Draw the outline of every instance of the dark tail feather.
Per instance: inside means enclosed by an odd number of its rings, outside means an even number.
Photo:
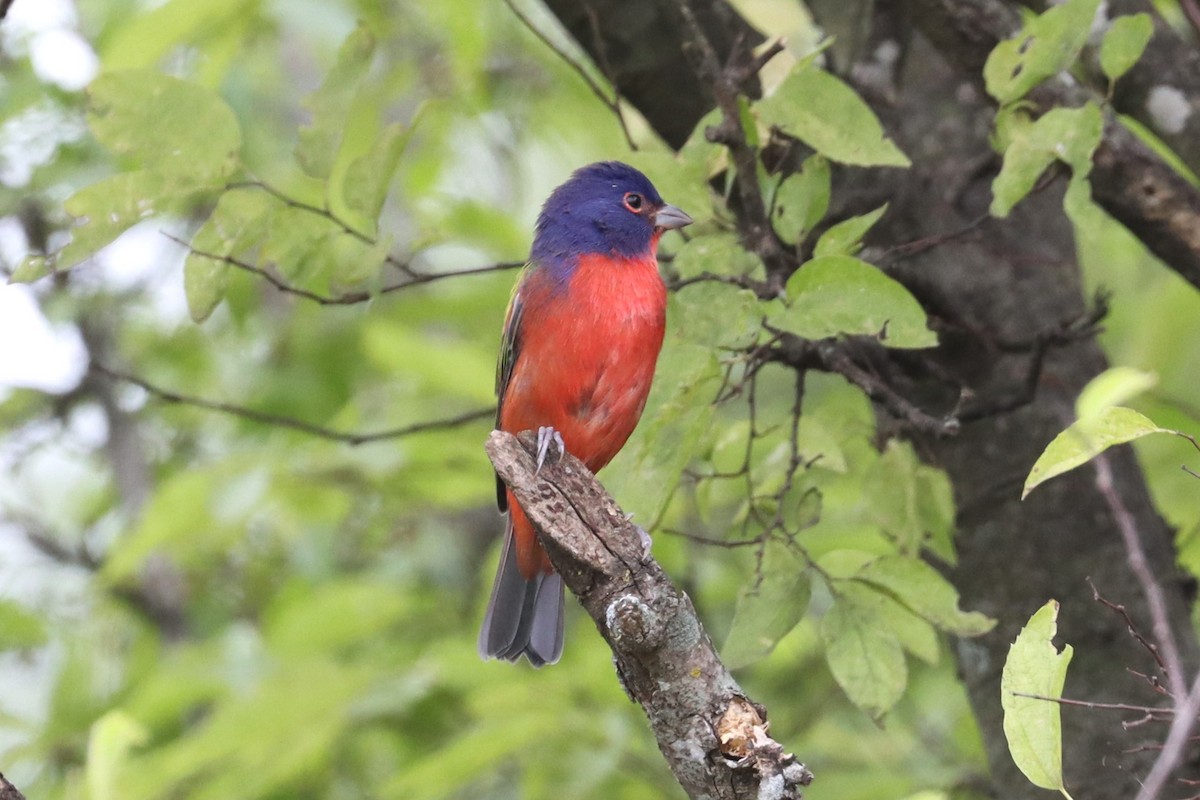
[[[510,524],[506,531],[503,552],[478,643],[479,654],[484,658],[496,658],[516,662],[523,653],[534,667],[556,663],[561,656],[563,644],[564,592],[561,576],[557,574],[540,574],[527,581],[517,567],[514,535]]]

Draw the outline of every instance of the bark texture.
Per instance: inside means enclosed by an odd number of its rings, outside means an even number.
[[[1095,201],[1142,240],[1149,249],[1194,286],[1200,288],[1200,192],[1148,148],[1106,110],[1106,123],[1090,179]],[[999,42],[1016,34],[1020,27],[1016,9],[999,0],[960,3],[953,0],[908,0],[906,6],[911,23],[934,43],[942,57],[958,69],[958,74],[982,88],[982,68],[991,49]],[[1041,85],[1028,96],[1040,114],[1055,106],[1078,106],[1090,99],[1101,100],[1065,73]]]
[[[711,99],[691,68],[685,51],[687,40],[674,3],[631,0],[546,0],[546,4],[625,99],[645,115],[652,108],[654,130],[673,148],[682,146],[702,116],[713,107]],[[719,54],[727,57],[736,47],[752,48],[764,41],[763,36],[722,0],[698,0],[693,5],[700,25]],[[758,96],[758,83],[754,78],[743,87],[750,96]]]
[[[720,660],[688,597],[673,584],[647,551],[639,533],[582,463],[568,454],[536,471],[536,440],[531,432],[517,437],[496,430],[487,441],[487,451],[498,474],[511,489],[534,526],[555,567],[612,648],[617,673],[628,695],[645,710],[661,752],[678,781],[690,798],[784,800],[801,797],[801,788],[813,779],[807,769],[767,735],[766,710],[749,700]]]
[[[25,800],[24,795],[0,773],[0,800]]]

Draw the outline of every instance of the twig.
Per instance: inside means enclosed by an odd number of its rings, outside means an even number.
[[[763,281],[757,280],[746,275],[722,275],[706,271],[688,278],[678,278],[668,282],[668,288],[673,291],[677,291],[690,285],[698,283],[709,282],[722,283],[753,291],[758,298],[762,300],[773,299],[780,296],[780,291],[778,287],[774,287]]]
[[[1154,715],[1174,716],[1174,708],[1158,708],[1118,703],[1106,703],[1076,700],[1059,697],[1054,697],[1014,691],[1012,695],[1033,699],[1054,702],[1060,704],[1098,710],[1106,710],[1129,711]]]
[[[346,233],[366,244],[373,246],[378,243],[375,239],[363,233],[338,216],[326,207],[319,206],[295,199],[267,182],[260,179],[251,179],[243,181],[232,182],[226,185],[226,190],[249,188],[259,189],[273,196],[287,207],[302,210],[324,218],[334,223]]]
[[[601,103],[615,115],[630,150],[637,151],[638,147],[633,140],[626,124],[620,104],[621,100],[619,92],[615,89],[616,83],[610,72],[606,72],[606,77],[614,87],[614,96],[610,97],[588,72],[581,63],[563,49],[534,24],[532,20],[519,9],[512,0],[504,0],[505,4],[521,23],[545,45],[578,74]]]
[[[111,379],[125,382],[139,387],[161,400],[218,412],[268,425],[290,429],[328,440],[341,442],[354,446],[385,440],[396,439],[419,433],[452,428],[490,417],[496,412],[492,407],[476,409],[456,416],[367,433],[359,433],[339,431],[290,417],[263,412],[237,405],[186,395],[163,388],[135,375],[92,362],[89,369]]]
[[[437,273],[420,273],[403,264],[401,269],[410,277],[402,282],[385,286],[375,292],[361,291],[335,295],[325,295],[308,290],[285,281],[270,271],[229,254],[222,254],[196,249],[184,240],[164,231],[162,235],[188,249],[191,254],[226,264],[264,279],[279,291],[297,296],[322,305],[352,305],[367,302],[375,297],[446,279],[510,270],[522,267],[525,262],[509,261],[460,270]]]
[[[663,528],[661,533],[681,538],[703,545],[727,549],[731,549],[760,544],[762,538],[761,536],[748,539],[726,540],[715,539],[672,528]]]
[[[846,342],[832,339],[808,340],[766,325],[767,330],[780,335],[777,344],[765,355],[768,360],[789,365],[798,369],[816,369],[840,375],[863,391],[872,400],[883,406],[891,416],[915,430],[928,435],[939,436],[955,435],[961,429],[961,421],[952,414],[939,418],[924,411],[902,396],[888,384],[856,363],[846,350]]]
[[[1169,687],[1177,703],[1182,701],[1187,689],[1183,673],[1182,661],[1170,622],[1170,617],[1162,587],[1149,566],[1134,519],[1117,491],[1108,456],[1100,455],[1094,461],[1096,475],[1095,484],[1114,518],[1125,545],[1128,563],[1142,589],[1148,605],[1155,642],[1162,657],[1162,667]]]
[[[1124,605],[1112,603],[1101,595],[1089,576],[1087,582],[1093,593],[1093,599],[1121,616],[1126,623],[1128,632],[1148,651],[1164,676],[1169,672],[1157,647],[1141,634]]]
[[[1164,672],[1174,700],[1175,715],[1162,750],[1138,792],[1136,800],[1155,800],[1182,758],[1184,748],[1197,722],[1197,715],[1200,711],[1200,673],[1196,677],[1189,690],[1184,682],[1182,661],[1170,623],[1163,589],[1149,566],[1134,519],[1117,491],[1108,456],[1102,454],[1095,459],[1096,485],[1114,517],[1125,545],[1129,566],[1141,586],[1148,605],[1157,649],[1161,653]]]
[[[915,240],[891,246],[884,250],[876,262],[881,268],[939,247],[975,231],[981,225],[992,218],[990,214],[982,214],[956,230],[945,233],[932,235]]]
[[[1176,702],[1176,714],[1160,753],[1139,790],[1136,800],[1157,800],[1163,787],[1183,758],[1185,747],[1188,743],[1200,712],[1200,675],[1198,673],[1183,703]]]
[[[635,152],[639,149],[633,139],[628,129],[621,106],[622,100],[620,87],[614,71],[608,58],[608,50],[601,32],[599,16],[591,3],[584,1],[584,9],[588,19],[599,67],[612,88],[613,94],[611,109],[616,116],[627,144]]]
[[[740,202],[738,225],[745,245],[763,260],[772,289],[779,290],[795,267],[794,260],[788,255],[775,235],[764,203],[758,178],[758,152],[749,143],[741,123],[740,87],[746,80],[757,74],[768,61],[784,49],[782,42],[777,40],[748,62],[739,64],[737,48],[731,56],[729,65],[723,67],[715,49],[697,19],[689,0],[677,0],[677,5],[691,38],[688,43],[698,54],[695,70],[698,78],[711,92],[722,113],[721,123],[706,130],[706,138],[712,142],[722,144],[729,150],[736,172],[734,178]]]
[[[272,196],[287,207],[304,211],[332,222],[348,235],[369,246],[374,246],[379,243],[376,239],[360,231],[327,208],[293,198],[271,184],[260,179],[227,183],[226,190],[249,188],[261,190]],[[423,273],[413,269],[412,265],[393,254],[388,253],[383,261],[411,279],[382,289],[380,294],[446,278],[521,267],[525,262],[521,261],[499,262],[493,265],[454,272],[440,273]],[[355,293],[343,297],[355,299],[330,298],[324,302],[339,304],[362,302],[371,296],[366,293]]]

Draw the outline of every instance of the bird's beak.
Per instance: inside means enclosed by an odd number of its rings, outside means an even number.
[[[657,210],[655,217],[655,226],[662,229],[677,229],[682,228],[693,223],[693,219],[689,215],[679,208],[667,203]]]

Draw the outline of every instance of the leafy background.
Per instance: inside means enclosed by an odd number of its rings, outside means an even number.
[[[704,180],[722,156],[698,136],[676,158],[627,112],[638,153],[630,153],[617,120],[573,70],[501,4],[476,0],[417,3],[80,0],[63,26],[82,35],[97,56],[100,76],[87,92],[53,83],[29,54],[33,35],[6,23],[0,130],[6,268],[57,326],[77,333],[94,362],[135,373],[161,388],[340,431],[374,432],[466,414],[491,404],[494,351],[513,272],[502,269],[377,293],[412,277],[522,259],[540,200],[578,164],[619,157],[645,168],[665,196],[698,218],[692,237],[664,240],[674,276],[754,271]],[[65,391],[10,387],[0,399],[0,554],[0,768],[31,797],[658,797],[678,792],[635,708],[615,682],[606,645],[573,610],[563,663],[543,671],[479,661],[473,644],[495,556],[494,482],[482,450],[487,419],[357,446],[164,400],[93,371]],[[915,558],[921,548],[952,560],[949,485],[899,443],[877,451],[869,403],[838,378],[809,376],[795,447],[812,463],[782,489],[791,438],[786,421],[795,396],[790,375],[765,370],[757,387],[757,428],[740,403],[718,403],[729,348],[752,342],[763,310],[750,292],[699,282],[672,294],[669,337],[645,422],[603,478],[624,506],[655,525],[655,554],[686,589],[749,693],[772,710],[772,731],[818,774],[814,797],[971,797],[984,786],[982,749],[939,629],[971,634],[987,622],[956,610],[954,592]],[[1190,367],[1200,360],[1200,299],[1085,200],[1072,209],[1089,282],[1115,291],[1103,341],[1114,362],[1156,371],[1161,381],[1138,405],[1166,428],[1195,426]],[[766,79],[777,90],[755,113],[805,138],[818,152],[800,176],[776,188],[779,235],[792,242],[821,219],[828,201],[828,161],[901,165],[905,156],[854,113],[817,128],[796,97],[822,92],[854,111],[848,88],[806,61],[817,37],[797,7],[764,1],[739,4],[750,18],[790,37],[792,52]],[[870,331],[893,319],[894,346],[928,346],[931,334],[905,291],[853,256],[870,218],[830,232],[818,256],[872,302],[847,309],[810,264],[765,311],[772,322],[808,336]],[[1175,442],[1140,443],[1160,508],[1181,530],[1181,560],[1195,571],[1200,555],[1194,480],[1179,471]],[[322,298],[366,294],[364,302],[325,305],[277,292],[259,276],[192,253],[173,237],[203,251],[277,267],[282,280]],[[719,540],[757,537],[775,514],[787,533],[760,548],[707,546],[677,532]],[[520,7],[563,49],[574,50],[538,5]],[[754,435],[749,481],[712,477],[739,470]]]

